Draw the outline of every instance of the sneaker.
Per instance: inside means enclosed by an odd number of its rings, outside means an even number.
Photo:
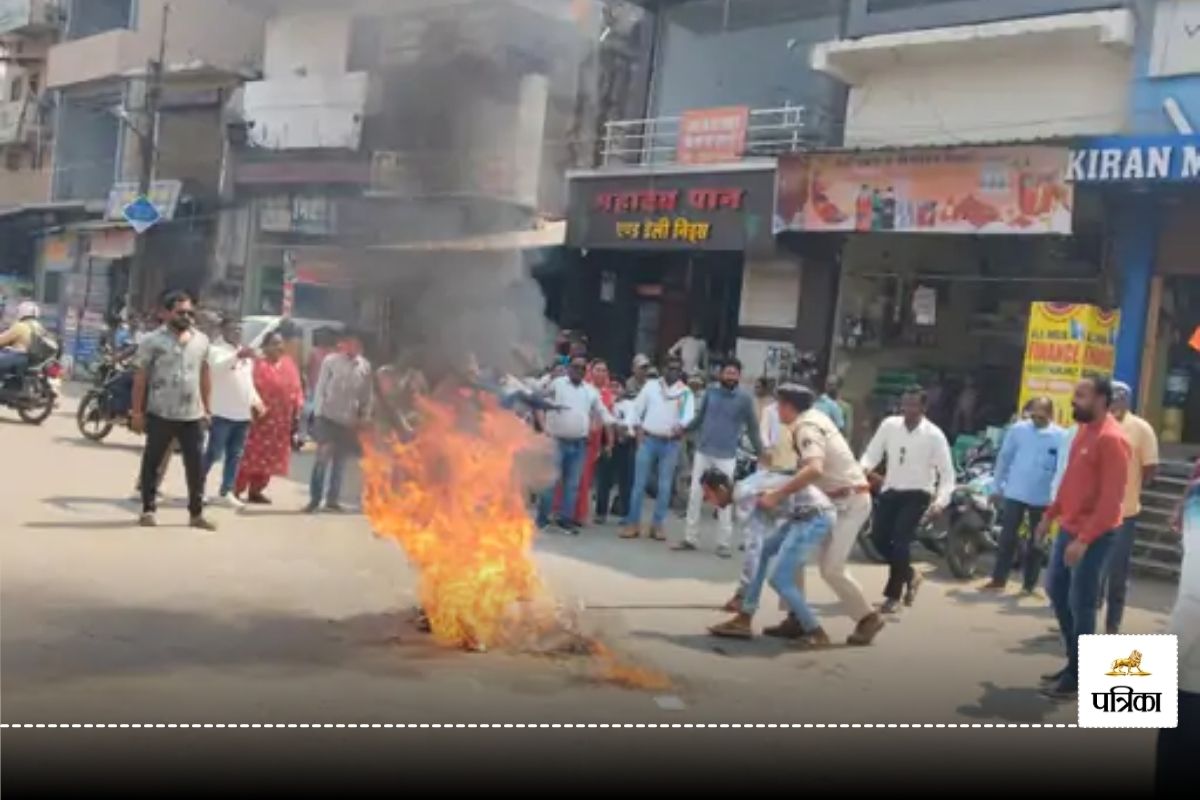
[[[880,604],[878,609],[880,614],[894,614],[898,612],[900,608],[900,603],[898,600],[888,599]]]
[[[324,510],[331,513],[345,513],[346,509],[341,504],[336,502],[326,503]]]
[[[594,519],[594,524],[598,526],[602,526],[607,524],[607,517],[603,515],[596,515]]]
[[[215,532],[217,528],[216,524],[206,518],[202,515],[197,515],[190,518],[189,525],[191,528],[208,532]]]
[[[726,545],[719,545],[716,550],[716,554],[719,558],[728,559],[732,557],[732,549]]]
[[[154,512],[144,512],[139,516],[138,525],[141,527],[149,528],[157,526],[157,520]]]
[[[692,551],[697,550],[697,546],[687,540],[683,540],[672,545],[671,544],[670,550],[679,552]],[[652,533],[651,538],[656,538]]]
[[[310,502],[303,508],[303,512],[309,514],[315,514],[319,509],[319,504],[315,502]],[[248,502],[252,503],[254,502],[252,498],[248,498]]]
[[[244,508],[244,503],[231,493],[224,493],[219,495],[217,499],[220,504],[228,508],[235,510],[240,510]]]
[[[798,649],[818,649],[830,647],[832,643],[828,636],[821,626],[815,629],[804,633],[792,642],[791,646]]]
[[[984,592],[1003,592],[1006,587],[1006,582],[992,579],[979,586],[979,591]]]
[[[742,614],[738,615],[722,623],[709,627],[709,633],[715,636],[727,638],[752,639],[753,635],[750,618]]]
[[[880,613],[874,612],[859,620],[854,631],[847,637],[847,644],[857,646],[866,646],[871,644],[874,638],[886,624]]]
[[[1045,600],[1045,595],[1039,588],[1023,588],[1020,594],[1020,598],[1026,598],[1038,600]]]
[[[582,527],[579,523],[573,520],[563,518],[558,521],[558,527],[562,529],[565,533],[573,535],[579,535]]]
[[[803,627],[795,616],[789,614],[782,622],[777,625],[768,627],[763,629],[763,634],[774,638],[793,639],[799,639],[805,635],[805,631]]]

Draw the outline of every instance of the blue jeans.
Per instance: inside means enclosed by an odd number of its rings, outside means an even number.
[[[243,455],[250,424],[249,421],[236,421],[213,416],[203,463],[203,473],[206,479],[214,464],[223,458],[223,470],[219,493],[222,497],[230,494],[234,489],[239,466]]]
[[[563,487],[560,517],[570,520],[575,510],[577,496],[587,451],[587,439],[570,440],[566,439],[556,439],[556,470]],[[537,516],[537,525],[541,527],[549,524],[557,484],[552,484],[540,495]]]
[[[1136,534],[1137,516],[1124,519],[1122,526],[1117,529],[1113,545],[1102,574],[1101,587],[1097,601],[1097,608],[1107,599],[1107,610],[1105,616],[1105,633],[1118,633],[1122,621],[1131,570],[1131,564]]]
[[[641,524],[643,503],[650,474],[657,467],[657,491],[652,523],[656,527],[662,527],[668,514],[675,474],[682,441],[646,436],[637,450],[635,464],[630,505],[624,523],[631,526]]]
[[[1094,634],[1096,628],[1097,604],[1102,573],[1117,536],[1115,529],[1102,535],[1088,546],[1081,560],[1073,568],[1065,564],[1065,551],[1072,538],[1066,531],[1060,531],[1054,543],[1046,579],[1046,588],[1057,618],[1068,657],[1068,666],[1060,684],[1063,688],[1076,689],[1078,684],[1078,636]]]
[[[742,603],[742,612],[752,615],[756,612],[764,584],[766,580],[786,603],[789,609],[808,633],[821,626],[807,602],[803,592],[797,585],[797,573],[808,561],[810,556],[831,534],[835,515],[827,512],[781,526],[763,542],[754,576],[747,587]],[[768,576],[771,559],[777,556],[776,561]]]

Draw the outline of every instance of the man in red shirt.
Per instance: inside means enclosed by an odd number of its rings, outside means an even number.
[[[1073,417],[1080,425],[1071,447],[1068,465],[1056,496],[1037,527],[1038,540],[1046,536],[1053,521],[1060,521],[1060,530],[1053,547],[1046,583],[1067,651],[1068,663],[1062,670],[1042,677],[1048,683],[1041,692],[1052,699],[1069,700],[1076,696],[1078,681],[1078,636],[1096,632],[1097,602],[1103,569],[1121,523],[1131,449],[1121,426],[1109,412],[1113,397],[1112,383],[1106,377],[1092,376],[1079,381],[1072,400]]]

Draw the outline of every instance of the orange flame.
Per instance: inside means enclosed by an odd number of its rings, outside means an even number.
[[[579,636],[572,621],[564,620],[539,580],[531,552],[535,529],[525,504],[527,485],[544,485],[554,478],[547,443],[491,397],[483,395],[478,405],[444,403],[428,399],[417,400],[421,421],[412,437],[391,436],[382,442],[368,443],[363,461],[364,508],[377,534],[396,540],[419,572],[419,597],[435,640],[444,645],[480,649],[495,645],[521,646],[557,633],[566,633],[599,661],[601,679],[627,687],[658,689],[671,685],[667,677],[652,670],[622,663],[605,644]]]

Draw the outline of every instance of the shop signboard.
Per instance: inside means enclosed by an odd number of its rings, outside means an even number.
[[[1071,151],[1066,180],[1076,184],[1133,183],[1159,183],[1200,182],[1200,135],[1170,135],[1164,136],[1125,137],[1119,136],[1088,139]]]
[[[739,160],[745,149],[749,118],[749,108],[745,106],[687,110],[681,116],[677,144],[677,161],[682,164],[707,164]]]
[[[645,175],[624,173],[619,175],[592,174],[570,178],[567,235],[567,246],[588,249],[741,251],[771,248],[773,244],[772,220],[775,195],[775,171],[761,168],[703,172],[676,172]]]
[[[1072,424],[1071,401],[1075,386],[1082,377],[1091,374],[1112,375],[1115,359],[1115,349],[1119,325],[1119,313],[1084,304],[1034,302],[1031,307],[1020,399],[1021,408],[1034,397],[1047,396],[1054,402],[1056,422],[1064,426]]]
[[[807,232],[884,232],[986,234],[1070,234],[1072,229],[1073,188],[1065,179],[1069,151],[1062,147],[1030,146],[1026,147],[982,147],[906,149],[802,154],[780,158],[776,230]]]

